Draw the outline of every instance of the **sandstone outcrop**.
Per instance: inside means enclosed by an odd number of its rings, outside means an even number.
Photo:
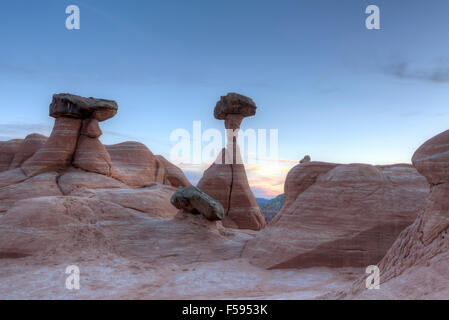
[[[45,196],[53,196],[62,195],[62,194],[57,184],[57,178],[58,174],[54,172],[50,172],[33,177],[22,182],[8,185],[0,188],[0,213],[6,211],[17,201],[22,199],[35,198]]]
[[[117,103],[111,100],[88,98],[67,94],[55,94],[50,107],[50,116],[56,118],[53,130],[49,138],[36,134],[31,134],[24,140],[13,140],[5,142],[0,142],[0,173],[11,169],[20,168],[27,178],[50,172],[57,172],[62,174],[74,167],[90,173],[95,173],[115,179],[131,187],[140,187],[154,183],[167,184],[175,187],[191,185],[180,169],[161,156],[155,156],[145,145],[135,142],[127,142],[110,146],[104,146],[99,139],[102,133],[99,123],[113,117],[117,112],[118,108]],[[19,175],[0,176],[0,186],[11,181],[19,182]]]
[[[414,166],[421,174],[425,176],[430,185],[436,185],[445,183],[449,183],[449,148],[447,144],[449,140],[449,130],[447,130],[430,139],[430,140],[422,145],[414,154],[412,160]]]
[[[200,214],[207,219],[212,221],[219,220],[223,220],[225,216],[224,210],[221,204],[217,201],[213,199],[199,189],[193,186],[189,186],[187,187],[180,187],[173,195],[170,201],[172,205],[178,209],[183,210],[190,213],[196,214]]]
[[[176,188],[169,186],[158,184],[153,184],[150,186],[135,189],[133,188],[106,188],[90,189],[80,188],[70,194],[74,196],[85,197],[92,199],[96,199],[117,204],[123,207],[137,211],[146,216],[151,217],[159,217],[171,219],[175,217],[177,211],[170,203],[170,199],[176,190]]]
[[[216,161],[205,172],[197,187],[202,190],[207,194],[221,203],[225,211],[226,216],[222,223],[225,227],[245,229],[259,230],[265,227],[266,223],[264,217],[250,188],[243,163],[237,143],[237,137],[241,122],[244,117],[255,115],[256,110],[256,106],[250,98],[235,93],[231,93],[226,96],[222,97],[215,107],[214,114],[217,119],[225,120],[225,126],[227,130],[227,145],[218,156]]]
[[[4,215],[0,215],[0,256],[15,258],[34,256],[41,259],[47,259],[52,256],[69,255],[73,258],[73,254],[93,251],[102,256],[112,253],[127,259],[158,265],[173,263],[180,265],[206,261],[211,262],[239,257],[243,246],[249,237],[243,233],[239,234],[232,233],[224,234],[211,222],[206,223],[206,219],[192,220],[187,217],[180,217],[176,219],[162,219],[109,201],[91,198],[72,196],[54,196],[28,199],[17,201]]]
[[[0,143],[1,170],[7,170],[0,173],[0,258],[20,258],[30,256],[47,258],[54,255],[93,250],[102,255],[110,253],[140,261],[163,263],[170,261],[178,263],[189,263],[205,260],[218,260],[238,257],[248,236],[226,232],[218,222],[186,217],[169,202],[178,187],[189,187],[190,183],[180,169],[161,156],[155,156],[145,145],[135,142],[128,142],[106,147],[98,140],[102,133],[99,123],[115,115],[118,109],[114,101],[80,97],[64,94],[54,96],[50,109],[50,115],[56,118],[51,136],[30,135],[24,140],[16,140]],[[225,212],[217,202],[206,205],[201,201],[209,197],[203,193],[201,199],[191,198],[192,202],[211,220],[222,216]]]
[[[23,140],[17,139],[13,140],[7,141],[0,141],[0,172],[7,171],[9,168],[15,156],[15,155],[18,151]]]
[[[100,174],[89,172],[83,170],[72,168],[70,168],[63,173],[63,174],[59,176],[58,183],[59,186],[64,195],[70,195],[74,192],[78,192],[80,190],[88,189],[92,190],[99,189],[103,189],[128,188],[127,185],[111,177]]]
[[[249,242],[243,255],[251,260],[253,264],[267,268],[303,268],[319,266],[336,267],[364,267],[374,264],[383,257],[400,232],[414,221],[419,211],[424,207],[428,189],[425,179],[410,165],[376,166],[359,164],[341,165],[317,162],[310,162],[297,165],[289,172],[285,185],[285,203],[281,211],[266,230],[262,231],[255,239]]]
[[[167,185],[170,185],[176,187],[186,187],[192,184],[190,184],[190,183],[185,176],[181,169],[174,165],[162,156],[157,154],[156,158],[160,162],[159,167],[164,169],[164,179],[163,183]]]
[[[22,141],[19,147],[16,151],[13,158],[12,162],[10,163],[9,170],[21,167],[24,161],[28,159],[32,156],[44,145],[48,138],[45,136],[38,134],[30,134]]]
[[[366,277],[362,278],[356,282],[352,288],[329,298],[393,299],[399,299],[403,298],[412,299],[447,299],[449,293],[447,289],[449,284],[447,276],[447,269],[449,265],[449,184],[448,177],[449,159],[447,155],[449,151],[449,131],[445,131],[424,143],[413,155],[412,161],[417,170],[425,176],[430,185],[431,190],[426,202],[425,208],[421,210],[415,221],[400,234],[383,259],[375,263],[380,268],[380,290],[366,290],[365,282]]]
[[[0,187],[0,213],[4,213],[18,200],[32,198],[78,194],[82,193],[90,197],[106,197],[107,192],[94,192],[99,189],[121,189],[109,197],[109,201],[127,205],[133,201],[137,210],[156,216],[173,217],[176,212],[170,204],[169,200],[176,188],[161,188],[161,193],[151,186],[164,183],[168,186],[186,186],[190,184],[180,169],[161,156],[156,156],[144,145],[132,142],[106,147],[98,140],[102,133],[98,123],[113,117],[117,112],[118,106],[114,101],[101,99],[87,98],[66,94],[54,95],[50,108],[50,115],[56,118],[54,128],[49,138],[36,134],[31,134],[23,140],[14,140],[0,143]],[[137,191],[130,190],[136,187],[147,187]]]
[[[126,142],[118,144],[105,146],[111,158],[112,164],[113,165],[112,176],[130,186],[138,187],[155,182],[158,183],[163,183],[164,179],[164,172],[153,153],[143,144],[136,142]]]

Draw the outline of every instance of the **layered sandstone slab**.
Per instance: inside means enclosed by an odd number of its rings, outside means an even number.
[[[127,208],[115,203],[95,198],[66,196],[62,197],[42,197],[18,201],[4,215],[0,216],[0,257],[20,257],[33,256],[44,259],[54,256],[70,256],[87,252],[98,252],[99,257],[111,253],[122,257],[156,265],[165,265],[170,262],[179,265],[203,262],[210,262],[238,258],[244,244],[249,239],[248,235],[224,232],[222,228],[217,227],[215,222],[208,221],[200,215],[179,216],[175,219],[162,219],[158,217],[151,217],[137,210]]]
[[[22,182],[8,185],[0,188],[0,213],[8,210],[16,201],[24,199],[41,197],[44,196],[58,196],[62,194],[57,184],[57,180],[58,174],[53,172],[54,173],[44,173],[28,179]]]
[[[382,166],[378,167],[360,164],[342,165],[310,162],[301,164],[291,170],[285,184],[285,206],[267,229],[262,231],[255,239],[249,242],[243,255],[250,259],[253,264],[267,268],[303,268],[319,266],[338,267],[365,267],[378,261],[382,258],[402,230],[414,221],[419,211],[424,207],[428,189],[425,179],[409,165]]]
[[[6,186],[18,183],[28,179],[28,178],[19,167],[18,169],[16,169],[5,171],[0,173],[0,188],[2,188]]]
[[[79,188],[70,195],[105,201],[117,204],[123,207],[137,211],[149,217],[174,218],[178,210],[171,205],[170,199],[175,192],[176,188],[169,186],[158,184],[153,184],[143,188],[134,189],[132,188],[101,188],[95,189]]]
[[[111,177],[100,174],[85,171],[80,169],[70,168],[59,177],[58,182],[60,188],[64,195],[69,195],[81,189],[106,189],[123,188],[127,188],[127,185]]]

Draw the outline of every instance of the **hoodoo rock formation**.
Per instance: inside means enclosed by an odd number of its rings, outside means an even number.
[[[447,299],[449,292],[449,279],[447,275],[449,264],[449,159],[449,130],[434,137],[423,144],[414,154],[412,160],[415,167],[429,182],[431,190],[425,205],[414,222],[402,232],[382,260],[376,263],[380,270],[380,278],[381,284],[379,290],[366,290],[364,278],[356,282],[352,288],[329,298],[351,298],[400,299],[404,298],[411,299]]]
[[[237,142],[238,132],[242,121],[244,117],[253,116],[256,112],[256,104],[249,98],[235,93],[231,93],[221,98],[214,110],[214,117],[220,120],[225,120],[225,124],[227,136],[227,146],[222,150],[217,159],[205,172],[197,187],[202,190],[207,194],[221,203],[224,209],[226,217],[223,221],[224,227],[257,230],[263,229],[266,224],[264,217],[256,200],[250,188]]]
[[[53,95],[53,100],[50,106],[50,116],[56,118],[52,133],[48,139],[42,135],[32,134],[21,140],[14,140],[0,143],[0,214],[8,211],[17,200],[50,196],[66,196],[75,194],[84,196],[104,198],[106,194],[116,202],[128,205],[131,201],[144,212],[157,211],[156,215],[173,216],[176,212],[170,205],[169,200],[176,188],[167,189],[161,186],[182,187],[190,185],[182,171],[161,156],[156,156],[144,145],[134,142],[128,142],[113,146],[106,147],[98,140],[102,133],[98,123],[112,117],[117,113],[118,107],[114,101],[82,97],[66,94]],[[121,190],[142,187],[140,190],[121,192],[121,196],[93,190],[112,189]],[[161,213],[158,198],[165,199],[165,213]],[[154,184],[160,185],[164,192],[155,192]],[[155,200],[144,200],[149,194],[154,196]]]
[[[68,256],[79,255],[81,262],[88,256],[97,258],[110,255],[138,263],[149,263],[165,266],[170,263],[178,265],[238,258],[244,245],[249,238],[247,233],[225,232],[220,220],[225,216],[221,205],[191,185],[180,169],[161,156],[156,156],[145,146],[136,142],[127,142],[111,146],[103,146],[99,139],[102,133],[98,123],[116,115],[117,105],[114,101],[80,97],[64,94],[54,96],[49,113],[56,118],[52,134],[48,139],[39,135],[30,135],[26,139],[0,143],[1,150],[0,195],[0,260],[31,257],[32,261],[54,259],[66,260]],[[170,202],[178,187],[185,187],[182,198],[176,197],[175,203],[189,204],[184,209],[191,207],[203,214],[207,220],[178,210]]]
[[[61,172],[72,167],[114,178],[132,187],[139,187],[154,183],[167,184],[177,187],[190,185],[181,170],[161,156],[156,156],[145,146],[136,142],[127,142],[111,146],[104,146],[98,138],[103,134],[98,123],[112,117],[118,112],[118,107],[115,101],[91,98],[86,98],[68,94],[55,94],[50,107],[50,116],[56,118],[50,138],[35,134],[30,135],[24,140],[14,140],[1,143],[0,162],[0,172],[21,167],[22,172],[29,178],[47,172]]]
[[[425,179],[410,165],[375,166],[360,164],[341,165],[321,162],[303,162],[290,170],[285,183],[285,202],[281,211],[271,222],[268,228],[264,230],[246,246],[243,256],[249,258],[253,264],[267,268],[303,268],[319,266],[336,267],[365,267],[378,262],[385,254],[401,231],[413,222],[419,211],[424,207],[428,189]]]

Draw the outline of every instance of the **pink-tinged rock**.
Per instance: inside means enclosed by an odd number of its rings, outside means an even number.
[[[6,171],[9,170],[11,164],[13,160],[15,155],[19,149],[21,144],[23,140],[17,139],[16,140],[4,141],[0,141],[0,172]]]
[[[44,197],[19,201],[4,215],[0,217],[0,256],[5,257],[23,257],[31,255],[46,259],[52,256],[73,257],[73,254],[81,254],[85,252],[98,252],[98,255],[104,256],[110,253],[135,261],[160,265],[174,264],[179,265],[238,258],[243,246],[249,237],[242,234],[230,233],[217,226],[215,222],[210,222],[200,216],[188,217],[177,216],[176,219],[164,219],[149,217],[145,214],[107,201],[76,197]]]
[[[449,182],[449,129],[432,138],[423,144],[414,154],[412,160],[414,166],[421,174],[425,176],[428,182],[433,185]]]
[[[54,173],[47,173],[35,176],[17,184],[13,184],[0,188],[0,212],[6,211],[18,200],[47,196],[60,196],[62,194],[57,184],[57,178],[58,174],[53,172]]]
[[[29,176],[34,176],[41,173],[61,170],[66,168],[71,165],[72,160],[78,140],[79,133],[81,128],[82,120],[78,119],[64,118],[57,118],[51,135],[46,142],[32,157],[25,161],[21,167],[25,174]]]
[[[81,135],[84,135],[90,138],[99,138],[102,134],[102,132],[97,119],[84,119],[81,131]]]
[[[44,145],[48,138],[45,136],[38,134],[30,134],[23,140],[15,154],[13,159],[10,165],[9,169],[13,169],[18,168],[28,159],[32,156]]]
[[[214,163],[211,167],[207,169],[198,184],[198,188],[214,199],[220,202],[224,209],[226,216],[222,222],[225,227],[232,228],[258,230],[264,228],[266,224],[264,217],[248,183],[244,165],[242,164],[220,164]],[[218,158],[222,157],[221,153]]]
[[[113,172],[112,163],[111,157],[104,146],[98,138],[91,138],[84,135],[80,135],[75,153],[73,159],[72,165],[77,168],[83,169],[83,170],[108,176],[111,176]]]
[[[433,187],[427,200],[425,209],[421,211],[417,218],[411,225],[401,232],[392,246],[380,262],[375,263],[380,269],[380,290],[366,290],[366,277],[362,277],[349,288],[345,290],[331,293],[325,297],[331,299],[449,299],[447,269],[449,265],[449,184],[445,183]]]
[[[0,173],[0,188],[4,187],[9,185],[16,184],[25,180],[28,178],[19,167],[16,169],[5,171]]]
[[[136,142],[125,142],[120,144],[105,146],[110,155],[114,169],[111,176],[125,183],[130,186],[138,187],[153,183],[163,183],[164,179],[164,168],[161,168],[159,163],[153,153],[143,144]]]
[[[136,189],[125,188],[103,189],[92,190],[86,189],[78,189],[71,195],[78,196],[87,197],[94,199],[105,201],[117,204],[125,208],[136,210],[150,217],[173,218],[176,214],[179,211],[170,204],[170,199],[176,190],[176,188],[169,186],[157,184],[154,184],[148,187]]]
[[[266,226],[265,218],[250,188],[241,156],[239,147],[237,143],[238,134],[243,117],[255,116],[257,108],[253,100],[245,96],[234,93],[230,93],[222,97],[217,103],[214,110],[214,116],[216,119],[225,120],[226,133],[227,137],[227,145],[218,156],[216,161],[207,169],[198,184],[198,188],[217,201],[223,206],[225,213],[225,217],[222,223],[224,227],[243,229],[260,230]]]
[[[191,185],[181,169],[170,162],[162,156],[157,154],[156,159],[161,163],[160,168],[163,167],[164,171],[164,184],[169,185],[176,187],[185,187]]]
[[[96,223],[105,222],[113,227],[115,223],[125,223],[133,224],[137,222],[139,218],[134,212],[114,204],[85,198],[69,197],[41,197],[17,201],[7,213],[0,217],[0,251],[4,257],[13,256],[17,257],[34,255],[46,257],[57,254],[65,255],[84,250],[97,250],[103,254],[113,251],[113,245],[105,236],[102,230]]]
[[[127,185],[115,179],[100,174],[94,173],[72,168],[70,169],[59,177],[58,182],[60,188],[64,195],[69,195],[74,192],[80,189],[102,189],[123,188],[127,188]]]
[[[299,165],[304,169],[294,167],[286,182],[286,197],[291,203],[286,203],[276,219],[253,240],[248,243],[243,256],[249,258],[253,264],[267,268],[303,268],[320,266],[335,267],[365,267],[378,262],[385,254],[400,232],[414,221],[419,211],[423,209],[429,189],[425,180],[415,169],[408,165],[403,165],[376,167],[362,164],[340,165],[328,170],[333,164],[321,166],[326,169],[316,177],[316,181],[310,185],[310,180],[305,172],[308,168],[316,174],[316,169],[321,165],[311,162]],[[296,184],[291,179],[303,181],[306,185]],[[296,198],[292,203],[292,197],[297,194]]]
[[[297,165],[291,169],[287,175],[284,187],[285,198],[283,207],[284,211],[288,211],[287,208],[295,202],[298,195],[306,190],[315,183],[318,177],[322,174],[326,173],[338,165],[333,163],[319,162],[307,162]],[[281,215],[277,215],[272,221],[273,224]]]

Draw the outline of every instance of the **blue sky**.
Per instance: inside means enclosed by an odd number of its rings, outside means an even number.
[[[145,0],[113,1],[93,0],[75,1],[53,0],[31,1],[18,0],[0,4],[0,140],[18,138],[35,131],[49,133],[53,120],[47,116],[52,93],[65,92],[116,100],[119,104],[119,112],[115,118],[102,123],[102,141],[107,144],[130,140],[142,141],[156,154],[168,154],[173,144],[169,139],[170,132],[179,127],[192,131],[192,121],[201,119],[203,128],[223,129],[223,122],[213,119],[213,108],[220,96],[230,92],[237,92],[252,97],[259,107],[256,117],[245,119],[242,128],[279,129],[279,158],[293,161],[288,164],[272,165],[266,173],[250,168],[250,180],[258,195],[275,195],[266,190],[277,190],[289,168],[306,154],[310,154],[313,160],[346,163],[360,162],[375,164],[409,162],[414,151],[426,140],[449,127],[449,42],[447,36],[449,29],[449,2],[444,0],[423,1],[343,0],[287,1],[235,0],[151,1]],[[79,5],[81,12],[81,30],[69,31],[65,28],[65,8],[72,4]],[[365,25],[365,8],[371,4],[379,5],[381,12],[381,30],[366,30]],[[203,171],[184,168],[192,180],[198,179]],[[264,178],[269,186],[264,190]]]

